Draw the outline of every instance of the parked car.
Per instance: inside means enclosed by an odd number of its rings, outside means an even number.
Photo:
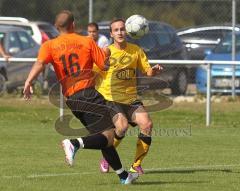
[[[29,22],[38,26],[40,30],[41,31],[46,33],[49,39],[52,39],[59,35],[59,33],[55,27],[56,26],[54,26],[51,24],[47,22],[41,21],[31,21],[33,22]]]
[[[228,33],[232,31],[232,27],[229,23],[229,25],[212,25],[196,26],[177,30],[177,35],[180,37],[186,48],[189,55],[189,59],[198,60],[203,60],[205,57],[205,50],[214,49],[216,46],[224,36]],[[240,25],[237,25],[235,29],[236,31],[240,31]]]
[[[51,24],[47,22],[39,21],[35,21],[33,22],[28,20],[24,18],[14,17],[0,17],[0,26],[8,25],[13,26],[20,27],[27,31],[38,44],[41,44],[47,40],[56,37],[58,34],[58,32],[55,27]]]
[[[232,31],[232,27],[230,24],[222,25],[218,25],[214,24],[216,25],[206,25],[190,27],[182,29],[177,30],[177,35],[180,37],[186,48],[188,56],[189,59],[194,60],[203,60],[205,57],[205,51],[214,49],[216,46],[220,41],[228,32]],[[196,65],[192,67],[189,73],[189,79],[191,82],[195,82]],[[240,30],[240,25],[237,25],[235,30],[238,31]]]
[[[20,17],[7,17],[1,16],[0,19],[2,21],[13,21],[26,22],[26,23],[29,22],[26,18]]]
[[[139,46],[143,48],[149,60],[150,59],[163,59],[161,60],[170,59],[187,59],[186,50],[180,39],[177,35],[174,28],[166,23],[154,21],[149,21],[149,33],[137,40],[129,38],[128,41],[138,44]],[[170,65],[166,65],[159,63],[164,66],[164,71],[158,76],[162,81],[164,83],[172,90],[172,94],[178,95],[185,94],[187,88],[188,82],[188,69],[184,66],[178,66]],[[107,22],[102,22],[98,23],[100,31],[99,32],[110,38],[109,30],[109,26],[110,22],[106,21]],[[145,85],[153,85],[154,81],[146,78],[144,78],[138,82],[140,86]],[[162,84],[155,84],[155,87],[162,87]]]
[[[5,51],[13,57],[24,58],[35,58],[37,55],[39,48],[39,46],[26,31],[18,27],[6,26],[1,26],[0,29],[0,39]],[[25,62],[11,63],[4,61],[0,61],[0,88],[1,86],[0,92],[4,90],[6,86],[8,91],[11,91],[19,86],[23,85],[26,78],[31,68],[33,63]]]
[[[212,87],[212,92],[225,93],[231,93],[232,91],[232,76],[233,74],[232,65],[223,65],[213,64],[211,70],[212,80],[211,89]],[[232,60],[232,34],[230,31],[220,42],[214,50],[209,52],[207,56],[206,55],[205,60],[222,60],[227,62]],[[198,92],[206,94],[207,77],[206,66],[201,66],[197,68],[196,75],[196,85]],[[236,78],[235,83],[236,93],[240,93],[240,65],[236,65],[235,74]],[[236,61],[240,61],[240,31],[236,32]]]

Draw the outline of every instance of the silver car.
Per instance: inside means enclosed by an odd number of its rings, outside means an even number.
[[[26,31],[22,29],[17,27],[7,26],[1,26],[0,24],[0,40],[6,52],[7,53],[11,55],[12,57],[25,58],[36,58],[39,48],[39,46]],[[31,68],[33,63],[27,62],[12,62],[0,61],[0,92],[1,92],[5,89],[6,89],[10,92],[18,87],[23,85],[26,78]]]

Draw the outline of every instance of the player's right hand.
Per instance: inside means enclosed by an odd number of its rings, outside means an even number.
[[[111,55],[111,52],[109,48],[107,47],[105,47],[101,49],[104,51],[104,52],[106,56],[105,64],[104,69],[104,71],[107,71],[109,69],[110,65],[109,59]]]
[[[8,63],[9,59],[10,57],[11,59],[11,55],[4,53],[3,56],[6,60]]]
[[[30,83],[26,81],[24,87],[23,93],[25,101],[26,100],[30,100],[31,98],[32,93],[33,95],[33,89]]]
[[[110,49],[107,47],[103,47],[105,48],[102,48],[107,58],[110,57],[111,53]]]

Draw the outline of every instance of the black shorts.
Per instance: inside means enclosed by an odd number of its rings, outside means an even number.
[[[138,106],[143,106],[143,103],[141,101],[137,100],[129,104],[125,104],[116,102],[108,101],[107,100],[107,105],[109,108],[111,113],[111,117],[115,116],[116,114],[121,113],[125,115],[127,119],[129,124],[134,127],[137,125],[137,124],[132,121],[132,116],[135,111],[140,107]]]
[[[109,107],[106,106],[106,101],[102,95],[96,90],[93,88],[86,88],[88,89],[81,90],[78,92],[67,98],[66,104],[71,110],[75,117],[79,119],[83,125],[87,128],[88,131],[92,134],[98,133],[108,129],[114,128],[114,124],[113,124],[111,115],[110,114]]]

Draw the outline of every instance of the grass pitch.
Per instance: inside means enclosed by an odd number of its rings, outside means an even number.
[[[209,128],[205,128],[205,104],[195,103],[187,103],[175,104],[166,110],[156,113],[151,113],[154,124],[153,141],[150,151],[143,164],[146,173],[138,179],[134,185],[120,185],[117,176],[112,171],[108,174],[100,174],[98,163],[101,156],[99,151],[80,150],[76,157],[75,166],[71,168],[65,165],[64,160],[64,155],[59,145],[60,141],[66,137],[57,133],[54,128],[54,123],[58,116],[58,108],[53,106],[45,99],[32,100],[31,102],[25,102],[20,99],[2,99],[0,101],[0,145],[1,149],[0,166],[0,190],[6,191],[22,190],[26,191],[55,190],[59,191],[64,190],[104,190],[146,190],[177,191],[175,190],[190,191],[198,190],[205,191],[227,191],[240,190],[240,122],[239,118],[240,114],[240,102],[228,102],[213,104],[212,126]],[[118,148],[124,166],[128,169],[134,159],[137,130],[132,128],[128,133],[128,135]]]

